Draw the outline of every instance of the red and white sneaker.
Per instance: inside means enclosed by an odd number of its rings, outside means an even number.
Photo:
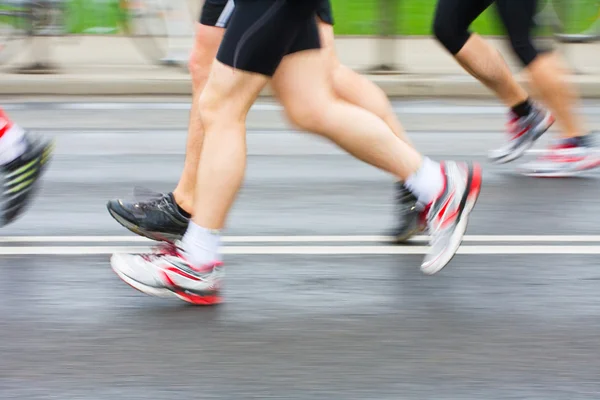
[[[508,142],[503,146],[489,152],[489,157],[492,162],[499,164],[507,163],[515,160],[520,157],[551,127],[555,120],[549,111],[543,109],[535,106],[527,116],[521,118],[512,113],[509,113],[509,121],[507,127],[509,138]]]
[[[525,175],[535,177],[566,177],[575,175],[600,167],[600,149],[592,143],[590,135],[558,141],[535,160],[524,164],[519,167],[519,171]]]
[[[114,254],[111,258],[111,266],[114,271],[123,281],[139,291],[152,296],[166,298],[178,298],[189,303],[197,305],[215,305],[223,302],[220,294],[221,284],[224,273],[222,262],[217,262],[198,268],[192,265],[186,260],[184,251],[174,245],[164,245],[157,248],[154,253],[144,254]]]
[[[460,245],[467,227],[469,215],[474,207],[481,190],[482,180],[482,171],[479,164],[460,163],[449,161],[442,164],[442,171],[445,177],[444,188],[441,193],[429,206],[427,214],[427,224],[430,237],[430,250],[425,257],[421,266],[421,271],[429,276],[438,272],[446,266],[454,256]]]

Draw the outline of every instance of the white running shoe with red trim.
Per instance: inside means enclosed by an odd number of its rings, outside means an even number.
[[[562,140],[558,141],[544,152],[542,155],[535,160],[524,164],[519,167],[519,171],[525,175],[535,177],[566,177],[575,175],[600,167],[600,149],[594,145],[588,136],[585,136],[571,140]]]
[[[480,165],[476,164],[460,163],[451,161],[440,164],[445,178],[444,188],[438,197],[428,206],[427,219],[427,224],[430,237],[430,249],[421,266],[421,271],[428,275],[435,274],[445,267],[453,258],[461,243],[467,227],[469,215],[474,207],[481,190],[482,180],[482,171]]]
[[[152,296],[166,298],[177,298],[195,305],[214,305],[223,302],[220,295],[221,285],[224,274],[222,262],[217,262],[198,268],[188,262],[183,251],[175,245],[165,245],[156,249],[154,253],[142,254],[114,254],[111,259],[111,265],[113,270],[123,281],[139,291]]]

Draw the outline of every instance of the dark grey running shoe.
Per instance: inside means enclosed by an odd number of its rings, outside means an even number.
[[[153,240],[160,241],[174,242],[181,239],[187,229],[189,218],[180,212],[172,193],[158,194],[154,197],[144,201],[134,202],[129,202],[122,200],[112,200],[107,203],[107,208],[112,217],[124,227],[137,234]]]
[[[520,118],[512,113],[509,113],[508,132],[510,137],[507,143],[503,146],[497,149],[490,151],[489,158],[494,162],[499,164],[511,162],[519,158],[551,127],[554,122],[554,118],[550,112],[536,106],[532,110],[530,114],[525,117]]]
[[[7,225],[14,221],[23,214],[35,196],[39,189],[39,180],[45,171],[51,156],[53,148],[53,142],[35,138],[26,132],[24,139],[26,146],[25,152],[16,159],[9,163],[0,167],[0,177],[2,188],[1,201],[0,226]]]
[[[397,226],[390,232],[394,242],[399,243],[403,243],[407,241],[414,235],[424,232],[426,228],[426,223],[424,213],[418,206],[416,197],[400,182],[396,184],[396,198]]]

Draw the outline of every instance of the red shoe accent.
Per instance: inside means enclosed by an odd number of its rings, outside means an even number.
[[[176,292],[177,296],[183,300],[187,302],[195,305],[199,305],[208,306],[221,304],[223,302],[223,298],[218,295],[210,295],[204,296],[196,295],[188,293],[180,292]]]
[[[474,162],[473,166],[473,172],[472,176],[471,185],[468,197],[470,199],[478,196],[481,189],[482,183],[482,169],[480,164]]]
[[[518,132],[514,133],[513,134],[512,139],[516,139],[524,135],[529,129],[530,128],[526,128]]]
[[[8,130],[12,128],[13,124],[4,111],[0,108],[0,137],[2,137]]]
[[[182,300],[195,305],[216,305],[222,303],[223,301],[222,297],[216,292],[213,294],[202,295],[190,293],[182,290],[171,280],[167,274],[163,272],[162,275],[165,282],[170,286],[170,290],[178,296]]]

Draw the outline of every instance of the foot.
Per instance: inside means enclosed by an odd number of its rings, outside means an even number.
[[[135,233],[153,240],[161,241],[174,242],[181,239],[185,232],[189,222],[189,218],[183,215],[179,210],[172,193],[160,194],[154,198],[146,201],[134,202],[127,202],[123,200],[112,200],[107,203],[107,208],[112,217],[124,227]]]
[[[398,216],[398,223],[395,229],[391,230],[391,235],[396,243],[403,243],[407,241],[415,235],[421,233],[425,230],[426,226],[422,210],[418,205],[416,197],[401,183],[396,183],[396,204]]]
[[[588,135],[579,137],[559,140],[553,145],[541,156],[535,160],[524,164],[519,167],[519,171],[525,175],[535,177],[565,177],[575,175],[600,167],[600,149],[593,140],[591,135]]]
[[[533,107],[529,115],[520,118],[512,113],[508,114],[510,119],[508,124],[509,138],[508,143],[497,149],[490,151],[489,156],[492,162],[499,164],[507,163],[515,160],[522,156],[554,123],[554,118],[549,111],[537,107]]]
[[[177,298],[189,303],[197,305],[215,305],[223,302],[220,293],[221,283],[224,273],[222,263],[216,262],[206,266],[198,267],[192,265],[186,260],[185,253],[179,248],[174,245],[167,245],[156,249],[154,253],[144,254],[116,254],[112,256],[111,261],[112,269],[124,282],[143,293],[156,297],[167,298]]]
[[[427,219],[427,225],[430,236],[430,249],[421,266],[422,272],[429,275],[435,274],[445,267],[453,258],[461,243],[468,224],[468,219],[480,193],[482,181],[482,174],[481,167],[477,164],[472,165],[465,163],[450,162],[441,164],[445,178],[445,184],[441,194],[428,206]]]
[[[2,183],[0,226],[4,226],[14,221],[23,214],[38,191],[39,187],[39,180],[45,171],[52,155],[53,145],[51,141],[46,141],[32,136],[26,133],[24,137],[25,145],[25,152],[8,164],[0,166],[0,179]]]

